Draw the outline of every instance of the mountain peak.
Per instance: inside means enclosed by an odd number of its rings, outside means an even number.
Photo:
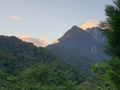
[[[83,30],[83,29],[75,25],[73,26],[72,27],[70,30]]]
[[[71,29],[78,29],[79,27],[75,25],[74,26],[73,25]]]
[[[82,29],[80,28],[79,27],[74,25],[74,26],[65,33],[66,36],[68,34],[71,35],[78,33],[85,30]]]

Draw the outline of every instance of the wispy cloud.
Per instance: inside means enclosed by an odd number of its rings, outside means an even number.
[[[9,19],[16,21],[20,20],[20,17],[13,15],[12,15],[8,17],[11,18]]]
[[[39,47],[39,46],[44,47],[48,45],[48,38],[47,37],[37,38],[32,38],[31,36],[23,35],[24,36],[20,36],[20,39],[27,42],[30,42]]]

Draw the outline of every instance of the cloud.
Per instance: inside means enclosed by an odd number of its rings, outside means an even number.
[[[20,20],[20,17],[13,15],[12,15],[8,17],[11,18],[9,19],[16,21]]]
[[[44,47],[48,45],[48,38],[47,37],[37,38],[32,38],[31,36],[23,35],[24,36],[20,36],[20,39],[27,42],[30,42],[39,47],[42,46],[40,47]]]
[[[56,40],[51,43],[49,44],[53,45],[51,44],[55,44],[59,43],[59,40]]]
[[[79,26],[83,29],[86,30],[87,28],[98,27],[100,23],[100,21],[96,20],[90,20],[85,23]]]

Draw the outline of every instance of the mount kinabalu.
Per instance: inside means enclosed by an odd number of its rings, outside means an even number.
[[[84,30],[76,26],[74,26],[69,30],[59,39],[58,38],[58,43],[52,44],[48,46],[47,47],[53,51],[59,58],[68,64],[69,64],[75,67],[79,70],[81,70],[85,72],[87,72],[90,70],[88,69],[92,64],[96,63],[101,62],[107,58],[106,53],[105,55],[103,48],[104,50],[105,38],[105,37],[103,33],[103,30],[97,27],[95,27]]]

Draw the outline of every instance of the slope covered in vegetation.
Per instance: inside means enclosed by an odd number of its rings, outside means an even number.
[[[21,40],[13,36],[12,37],[4,36],[0,36],[0,90],[2,89],[3,90],[56,90],[57,88],[61,90],[66,90],[66,88],[73,90],[72,88],[76,88],[79,84],[80,83],[84,81],[84,77],[77,72],[75,71],[71,68],[67,66],[66,65],[64,62],[60,62],[60,60],[48,50],[44,48],[40,47],[39,48],[35,46],[31,43],[24,42]]]

